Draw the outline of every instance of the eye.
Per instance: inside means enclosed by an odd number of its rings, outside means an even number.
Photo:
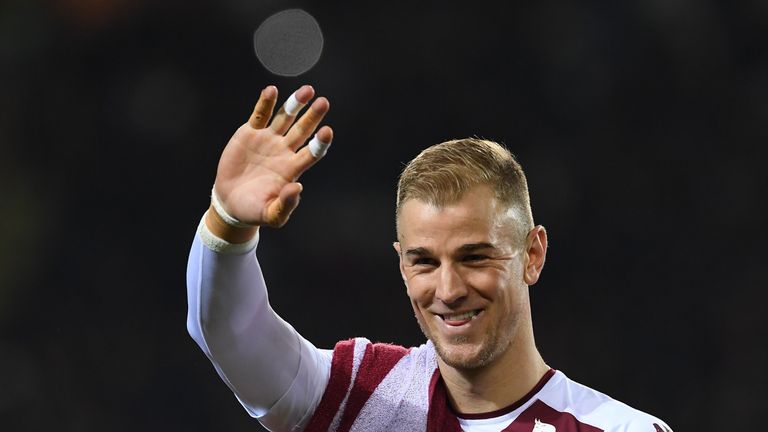
[[[432,266],[434,266],[438,263],[434,259],[425,257],[421,257],[416,259],[415,259],[412,264],[415,265]]]
[[[471,254],[473,255],[468,255],[463,258],[464,261],[471,262],[481,261],[487,259],[488,259],[488,257],[484,255],[476,254]]]

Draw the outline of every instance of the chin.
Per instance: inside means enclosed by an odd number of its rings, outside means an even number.
[[[467,341],[447,341],[436,338],[431,338],[438,354],[442,361],[453,368],[469,370],[481,368],[491,363],[494,359],[498,357],[498,349],[490,341],[486,340],[479,343],[471,343]]]
[[[504,351],[501,346],[494,333],[488,334],[480,341],[471,341],[464,338],[454,338],[449,340],[440,336],[436,336],[419,320],[420,327],[425,336],[434,344],[436,352],[442,361],[449,366],[457,369],[470,370],[484,367],[494,361]]]

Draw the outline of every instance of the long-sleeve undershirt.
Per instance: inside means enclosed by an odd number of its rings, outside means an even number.
[[[203,218],[191,248],[187,271],[188,316],[187,327],[190,334],[211,361],[219,374],[251,416],[257,417],[262,424],[273,431],[301,431],[311,417],[321,398],[329,380],[332,351],[318,349],[275,313],[269,304],[266,285],[254,252],[258,239],[243,245],[228,244],[208,231]]]

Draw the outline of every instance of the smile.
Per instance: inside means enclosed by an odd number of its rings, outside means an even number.
[[[449,326],[460,326],[468,323],[473,320],[477,319],[477,318],[483,310],[479,309],[477,310],[469,311],[461,313],[455,314],[439,314],[440,318]]]

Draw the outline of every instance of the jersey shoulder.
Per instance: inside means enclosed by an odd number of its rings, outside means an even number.
[[[322,398],[307,427],[306,432],[348,430],[354,425],[356,430],[385,430],[386,424],[410,425],[397,430],[418,430],[424,427],[411,427],[414,422],[420,426],[424,422],[419,413],[426,413],[428,384],[433,370],[437,368],[433,350],[429,343],[413,348],[384,343],[373,343],[365,338],[354,338],[337,343],[333,351],[329,381]],[[408,412],[407,407],[414,407]]]
[[[563,373],[558,371],[542,390],[537,398],[556,411],[570,413],[580,422],[591,425],[602,431],[643,432],[672,432],[667,424],[653,415],[643,412],[594,389],[570,379]]]

